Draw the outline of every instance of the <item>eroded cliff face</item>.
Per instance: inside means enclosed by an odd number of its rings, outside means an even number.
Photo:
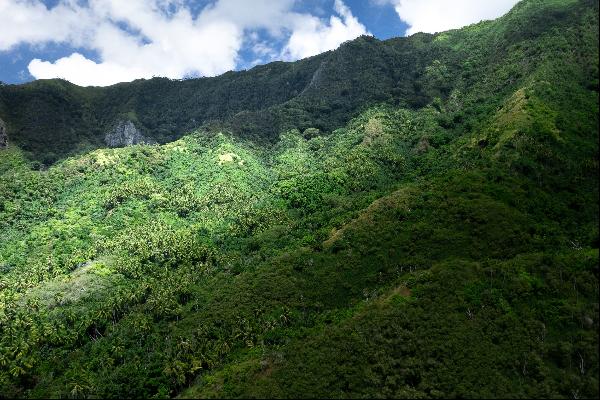
[[[7,128],[5,123],[1,118],[0,120],[0,149],[5,149],[8,145],[8,137]]]
[[[110,147],[121,147],[144,143],[149,143],[149,141],[134,124],[131,120],[121,120],[115,125],[113,129],[106,133],[105,138],[105,143]]]

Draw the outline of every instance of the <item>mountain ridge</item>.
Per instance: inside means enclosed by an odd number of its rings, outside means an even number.
[[[526,2],[517,6],[498,22],[486,21],[468,28],[437,34],[416,34],[406,38],[396,38],[382,41],[366,36],[345,43],[335,50],[292,63],[275,62],[246,71],[226,73],[218,77],[177,81],[161,78],[123,83],[104,88],[83,88],[58,80],[39,81],[17,86],[10,85],[0,88],[0,116],[9,126],[14,142],[31,153],[32,158],[47,165],[82,148],[90,149],[103,147],[103,135],[120,119],[130,120],[152,140],[163,143],[176,139],[186,132],[204,125],[216,125],[242,136],[270,142],[282,131],[294,128],[302,130],[313,127],[328,132],[341,126],[367,106],[383,102],[415,108],[424,107],[436,97],[446,98],[456,84],[470,85],[469,78],[463,74],[460,59],[467,56],[465,51],[441,44],[448,41],[449,35],[464,36],[461,41],[469,41],[468,32],[478,27],[493,31],[495,26],[505,20],[512,29],[492,35],[491,46],[498,48],[490,52],[479,44],[469,52],[483,52],[487,58],[501,57],[507,47],[504,43],[520,30],[536,37],[555,28],[553,24],[561,24],[562,19],[550,18],[542,24],[523,25],[517,18],[522,9],[532,6],[548,8],[546,15],[552,16],[552,2]],[[441,57],[446,76],[428,77],[425,69]],[[323,86],[316,90],[308,90],[317,72],[325,75]],[[577,13],[584,3],[572,2],[571,13]],[[39,115],[40,109],[49,110],[50,115]]]

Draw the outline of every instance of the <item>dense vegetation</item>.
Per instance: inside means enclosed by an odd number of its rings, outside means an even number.
[[[0,151],[0,397],[545,397],[598,398],[598,325],[598,3],[594,0],[526,0],[501,19],[435,35],[422,35],[382,42],[363,37],[332,52],[293,64],[278,63],[214,79],[173,82],[157,79],[107,88],[78,88],[59,80],[0,88],[0,114],[14,134],[10,148]],[[203,126],[169,143],[102,150],[100,130],[119,113],[132,113],[162,143],[197,120]],[[282,81],[293,80],[289,93]]]
[[[121,119],[131,120],[146,137],[159,143],[168,143],[201,126],[213,130],[227,129],[239,137],[271,145],[281,132],[296,128],[302,131],[311,126],[327,132],[343,126],[348,120],[371,106],[383,103],[416,110],[450,96],[473,91],[482,96],[493,94],[507,95],[517,83],[528,77],[544,63],[545,54],[565,54],[572,63],[584,62],[585,68],[597,68],[588,36],[583,43],[572,42],[580,33],[571,31],[574,22],[571,18],[579,8],[596,7],[595,0],[587,0],[587,4],[571,4],[570,10],[549,0],[523,6],[497,23],[484,23],[459,31],[439,35],[421,34],[381,42],[371,37],[362,37],[342,45],[339,49],[293,63],[276,62],[241,72],[230,72],[215,78],[176,81],[160,78],[125,83],[106,88],[82,88],[61,80],[43,80],[24,85],[0,85],[0,116],[8,125],[12,141],[26,151],[28,158],[38,161],[37,168],[47,166],[69,155],[81,154],[105,146],[104,135]],[[538,38],[556,36],[551,48]],[[485,116],[486,110],[466,107],[470,112]],[[528,11],[528,7],[545,8],[536,14]],[[563,46],[577,46],[574,55]],[[559,37],[562,32],[571,37]]]
[[[42,80],[19,86],[0,86],[0,117],[7,121],[14,141],[33,159],[46,166],[68,155],[79,154],[104,146],[104,135],[121,119],[131,120],[149,138],[160,143],[169,142],[200,126],[213,130],[227,129],[241,137],[263,143],[272,143],[280,132],[295,128],[302,130],[313,127],[328,131],[343,126],[351,116],[371,105],[392,99],[394,90],[402,94],[401,99],[409,99],[422,107],[429,100],[416,83],[419,75],[434,55],[422,51],[418,47],[433,39],[430,35],[424,39],[418,36],[384,42],[366,36],[343,45],[338,50],[293,63],[278,62],[256,67],[249,71],[227,73],[215,78],[176,81],[162,78],[125,83],[106,88],[82,88],[60,80]]]

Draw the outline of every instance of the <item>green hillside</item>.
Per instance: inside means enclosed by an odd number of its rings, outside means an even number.
[[[56,79],[0,88],[0,118],[6,122],[10,146],[0,150],[0,397],[48,398],[165,397],[485,398],[595,398],[599,397],[598,173],[598,2],[594,0],[523,0],[504,18],[434,35],[421,34],[382,42],[364,36],[331,52],[294,63],[276,63],[215,78],[179,81],[155,79],[101,88],[81,88]],[[119,119],[131,120],[154,143],[106,149],[104,133]]]

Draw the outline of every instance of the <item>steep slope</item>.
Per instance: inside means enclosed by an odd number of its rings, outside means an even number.
[[[278,62],[240,72],[231,72],[215,78],[178,81],[157,78],[121,84],[106,88],[81,88],[61,80],[39,81],[19,86],[0,86],[0,118],[7,123],[13,142],[30,153],[29,157],[47,165],[66,156],[105,146],[105,134],[121,121],[131,121],[144,136],[159,143],[175,140],[188,131],[207,124],[229,129],[240,136],[264,142],[274,140],[279,132],[294,128],[302,130],[313,126],[327,132],[340,127],[367,106],[383,102],[415,109],[429,104],[435,98],[447,99],[450,95],[467,96],[460,103],[477,104],[482,99],[470,98],[473,93],[482,96],[492,93],[503,95],[520,84],[546,62],[544,54],[561,50],[560,45],[579,49],[569,57],[587,68],[598,68],[593,56],[593,47],[589,48],[590,38],[581,37],[595,32],[568,29],[586,8],[598,6],[593,0],[585,2],[528,1],[517,6],[513,12],[495,22],[485,22],[466,29],[435,35],[420,34],[381,42],[371,37],[362,37],[344,44],[337,50],[293,63]],[[567,32],[553,50],[545,47],[545,38],[555,38],[559,32]],[[533,17],[530,8],[536,8],[543,17]],[[477,114],[482,117],[486,110],[477,109]],[[525,20],[531,17],[534,23]]]
[[[186,132],[205,124],[225,126],[242,136],[264,141],[272,140],[280,131],[294,127],[304,129],[313,126],[327,131],[341,126],[360,109],[371,103],[388,99],[396,81],[406,82],[414,78],[418,65],[410,62],[400,62],[404,68],[395,70],[396,59],[400,56],[375,39],[364,37],[344,45],[338,50],[293,63],[278,62],[241,72],[231,72],[215,78],[178,81],[157,78],[150,80],[116,85],[108,88],[81,88],[64,81],[38,81],[27,85],[0,87],[0,118],[4,119],[13,133],[13,141],[31,153],[31,157],[46,164],[56,161],[66,155],[80,152],[84,149],[104,147],[104,135],[121,120],[130,121],[147,137],[162,143],[174,140]],[[412,42],[419,42],[413,39],[402,46],[405,52],[418,59],[420,51]]]
[[[30,148],[13,145],[0,151],[0,394],[16,397],[598,397],[598,3],[594,1],[529,1],[522,2],[503,18],[444,33],[381,42],[364,38],[300,64],[274,64],[281,69],[315,62],[298,95],[259,111],[251,110],[190,133],[171,143],[95,150],[61,160],[40,171]],[[254,74],[255,70],[211,80],[173,82],[154,80],[102,89],[63,88],[109,109],[112,97],[96,94],[122,90],[118,96],[130,96],[130,88],[148,85],[193,85]],[[387,59],[359,78],[364,88],[394,85],[389,98],[343,96],[358,87],[334,71],[358,71],[368,63],[357,56],[363,51],[373,60]],[[281,129],[266,147],[259,138],[235,131],[242,117]],[[2,88],[2,94],[40,96],[35,85],[65,85],[59,82],[41,82],[21,87]],[[1,116],[13,130],[19,110],[4,100]],[[141,116],[145,101],[132,102],[121,110]],[[311,109],[305,101],[318,99],[341,108]],[[414,79],[387,80],[381,77],[415,73]],[[173,117],[176,108],[147,104]],[[391,55],[376,59],[364,47],[383,52]],[[58,113],[51,117],[68,126],[72,121]],[[317,124],[331,116],[331,126]],[[349,117],[354,103],[359,114]],[[374,73],[394,65],[383,75]]]

